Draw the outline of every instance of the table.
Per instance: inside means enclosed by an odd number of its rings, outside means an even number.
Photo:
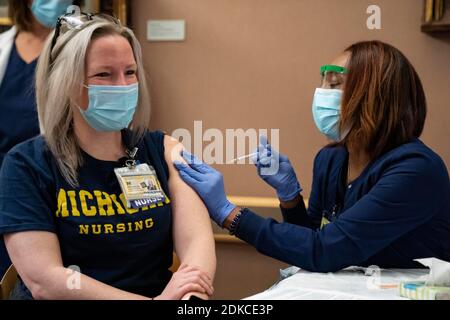
[[[275,284],[270,288],[262,292],[244,299],[245,300],[404,300],[405,298],[399,296],[398,284],[402,281],[419,281],[424,279],[429,273],[429,269],[380,269],[376,267],[363,268],[361,267],[350,267],[335,273],[315,273],[302,270],[296,267],[290,267],[280,271],[280,281]]]

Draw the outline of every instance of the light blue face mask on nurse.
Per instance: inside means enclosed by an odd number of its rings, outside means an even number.
[[[68,6],[72,5],[73,0],[33,0],[31,8],[34,17],[44,26],[52,30],[56,25],[58,17],[65,13]]]
[[[333,141],[338,141],[341,139],[339,131],[340,108],[342,99],[342,90],[336,89],[329,89],[317,88],[315,92],[312,107],[313,118],[319,131]]]
[[[343,77],[348,71],[346,68],[334,65],[325,65],[321,67],[320,72],[322,77],[322,88],[317,88],[315,92],[312,107],[313,118],[319,131],[333,141],[339,141],[343,139],[348,132],[348,130],[343,135],[339,131],[339,124],[343,91],[339,89],[327,89],[323,87],[343,85]]]
[[[98,131],[104,132],[113,131],[119,131],[128,127],[132,120],[137,106],[138,100],[139,84],[137,83],[125,86],[115,86],[93,85],[86,86],[88,87],[89,104],[87,110],[80,109],[81,114],[91,127]]]

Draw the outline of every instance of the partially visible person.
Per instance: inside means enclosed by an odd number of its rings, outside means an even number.
[[[67,7],[72,4],[72,0],[8,0],[9,15],[13,22],[13,27],[0,35],[0,167],[7,152],[15,145],[39,134],[39,127],[35,99],[34,78],[37,59],[41,53],[45,40],[55,26],[58,16],[64,13]],[[11,263],[4,245],[3,239],[0,239],[0,279]]]
[[[20,276],[20,280],[13,292],[12,298],[30,299],[186,299],[193,295],[206,299],[213,294],[213,282],[216,265],[213,234],[206,208],[194,191],[182,181],[172,163],[171,155],[179,153],[180,144],[160,131],[149,132],[150,104],[140,46],[132,31],[110,16],[73,13],[62,17],[53,35],[45,45],[37,66],[36,84],[37,104],[42,135],[17,145],[6,156],[0,174],[0,234],[4,235],[9,254]],[[174,250],[182,266],[174,273],[170,272]],[[69,282],[76,275],[80,281]],[[156,188],[149,189],[150,179]]]

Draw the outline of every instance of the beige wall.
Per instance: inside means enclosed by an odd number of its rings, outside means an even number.
[[[312,164],[315,154],[326,142],[314,126],[310,110],[313,92],[319,81],[318,70],[320,65],[328,62],[348,45],[358,40],[379,39],[390,43],[404,52],[416,68],[424,83],[429,109],[423,140],[442,156],[448,167],[450,163],[450,107],[450,34],[434,37],[420,32],[422,1],[416,0],[173,0],[133,0],[132,16],[135,30],[143,46],[145,61],[152,83],[153,105],[153,127],[170,132],[177,128],[193,129],[193,120],[203,120],[203,128],[280,128],[281,151],[289,155],[307,195],[310,189]],[[216,166],[224,173],[228,193],[234,195],[257,196],[270,196],[274,193],[258,179],[251,165]],[[183,42],[146,42],[146,23],[147,19],[186,19],[187,39]],[[371,31],[366,28],[366,8],[371,4],[380,5],[382,12],[382,30]]]
[[[256,249],[245,243],[240,241],[216,241],[217,261],[217,267],[214,285],[214,294],[212,299],[219,300],[242,299],[259,293],[271,287],[280,278],[279,270],[288,267],[288,265],[269,257],[263,255],[257,252]]]

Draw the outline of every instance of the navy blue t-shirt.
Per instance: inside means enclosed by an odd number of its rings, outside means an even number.
[[[375,265],[386,268],[416,268],[421,266],[414,259],[434,257],[450,262],[450,184],[447,169],[441,158],[419,140],[415,139],[388,152],[370,163],[356,180],[347,185],[348,151],[342,146],[324,147],[315,158],[312,189],[307,211],[302,200],[296,208],[282,211],[285,223],[279,223],[272,219],[264,219],[248,210],[244,212],[237,227],[236,235],[254,246],[262,253],[310,271],[331,272],[353,265]],[[321,228],[321,221],[331,222]]]
[[[0,173],[0,234],[34,230],[40,230],[54,233],[58,236],[64,267],[77,266],[83,274],[120,289],[147,296],[155,296],[160,294],[170,279],[173,252],[171,207],[168,186],[168,170],[164,155],[164,134],[160,132],[152,132],[145,135],[137,145],[139,149],[136,158],[141,162],[153,166],[167,198],[165,202],[152,205],[139,209],[128,209],[113,168],[124,166],[126,158],[116,161],[100,161],[82,152],[84,164],[78,169],[79,188],[72,188],[58,171],[55,159],[49,150],[42,135],[14,147],[7,155]],[[130,132],[123,131],[124,140],[128,146],[130,139]]]
[[[0,168],[5,154],[15,145],[39,134],[39,128],[37,111],[35,99],[35,95],[34,78],[37,59],[27,63],[21,58],[14,42],[10,55],[4,77],[0,87]],[[0,278],[10,265],[10,261],[2,238],[0,240]]]

